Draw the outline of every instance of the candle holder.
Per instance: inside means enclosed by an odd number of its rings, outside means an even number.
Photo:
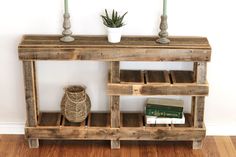
[[[156,42],[160,43],[161,44],[167,44],[171,41],[167,38],[168,36],[167,28],[168,29],[167,17],[166,15],[162,15],[161,18],[160,28],[161,30],[159,33],[159,40],[158,38]]]
[[[64,16],[64,20],[63,25],[64,31],[62,32],[63,36],[64,37],[60,38],[60,41],[65,42],[71,42],[75,40],[71,35],[72,35],[72,31],[70,30],[71,26],[70,19],[70,15],[69,13],[65,13]]]

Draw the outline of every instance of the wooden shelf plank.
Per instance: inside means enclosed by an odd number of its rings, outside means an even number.
[[[79,140],[77,139],[86,140],[117,140],[115,139],[124,140],[170,140],[170,141],[174,140],[179,141],[198,140],[202,140],[205,136],[206,133],[205,128],[178,128],[174,127],[173,129],[170,127],[125,127],[119,128],[97,127],[89,127],[87,128],[77,127],[26,127],[26,138],[52,139],[68,139]]]
[[[105,36],[75,36],[75,41],[71,43],[63,43],[59,41],[60,36],[26,35],[22,40],[18,48],[19,54],[19,58],[22,60],[91,60],[114,61],[210,61],[211,52],[211,48],[208,42],[207,38],[201,37],[170,37],[172,43],[165,45],[156,43],[156,38],[158,38],[154,36],[144,37],[122,37],[122,41],[116,44],[112,44],[108,43]]]

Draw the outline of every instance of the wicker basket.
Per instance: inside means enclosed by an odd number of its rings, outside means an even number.
[[[89,96],[85,93],[85,88],[81,86],[70,86],[66,88],[65,89],[65,93],[62,99],[61,104],[61,111],[68,121],[73,122],[81,122],[85,120],[89,113],[91,108],[91,104]]]

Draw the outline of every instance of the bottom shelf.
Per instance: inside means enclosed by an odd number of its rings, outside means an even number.
[[[185,114],[186,120],[185,124],[181,125],[145,125],[144,117],[142,113],[121,113],[121,123],[120,128],[110,128],[110,113],[90,113],[86,120],[80,123],[72,123],[66,120],[64,116],[59,113],[41,113],[39,117],[39,122],[38,126],[34,127],[26,127],[25,132],[26,138],[51,139],[68,139],[74,140],[78,139],[83,140],[149,140],[180,141],[185,141],[202,140],[205,136],[206,132],[205,128],[194,128],[192,122],[192,118],[190,114]]]

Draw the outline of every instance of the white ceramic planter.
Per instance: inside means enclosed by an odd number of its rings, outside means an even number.
[[[116,28],[111,28],[107,27],[108,38],[108,42],[113,43],[119,43],[121,39],[122,27]]]

